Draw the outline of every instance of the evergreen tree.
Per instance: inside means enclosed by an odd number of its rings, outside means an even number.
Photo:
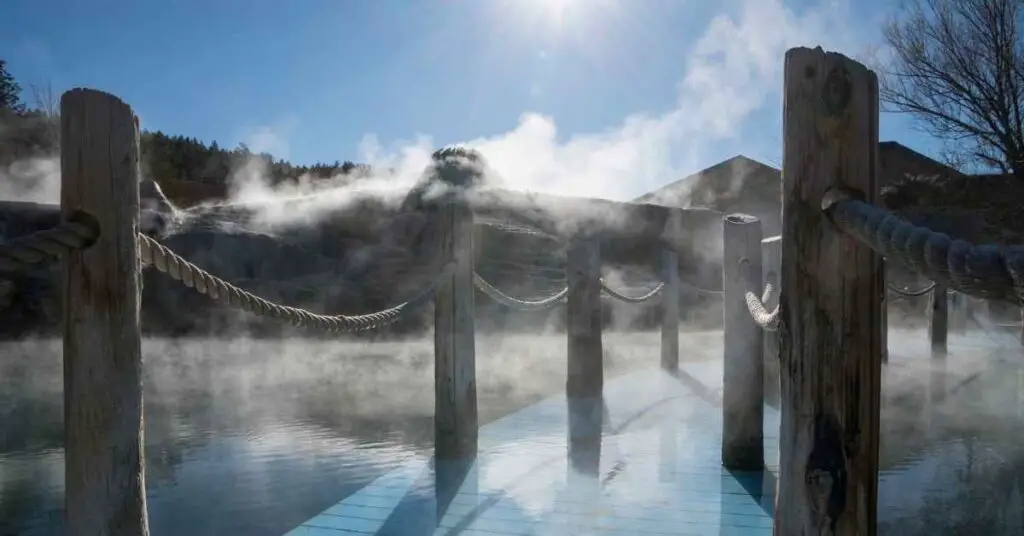
[[[25,107],[20,98],[21,88],[13,76],[6,69],[6,61],[0,58],[0,110],[9,110],[18,113],[24,113]]]

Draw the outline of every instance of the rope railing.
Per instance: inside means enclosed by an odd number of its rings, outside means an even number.
[[[749,313],[756,324],[762,329],[766,331],[777,331],[779,324],[779,307],[777,304],[774,309],[769,312],[765,304],[769,302],[774,294],[775,290],[771,283],[766,283],[762,296],[758,297],[754,292],[748,290],[745,294],[745,300]]]
[[[903,297],[920,297],[934,290],[937,284],[933,281],[923,287],[911,290],[911,289],[897,287],[891,283],[887,283],[887,289],[896,294]]]
[[[923,227],[916,226],[888,211],[832,190],[822,199],[822,208],[836,226],[847,235],[854,237],[885,257],[895,259],[934,282],[983,299],[998,299],[1024,304],[1024,246],[975,245]]]
[[[602,291],[611,297],[626,303],[641,303],[647,301],[660,295],[665,287],[665,283],[661,282],[645,294],[638,296],[629,296],[610,287],[603,278],[600,281]]]
[[[179,256],[168,248],[147,236],[139,234],[139,251],[142,262],[153,267],[186,286],[192,288],[218,302],[255,314],[289,322],[298,327],[312,327],[331,333],[364,331],[382,328],[398,321],[404,313],[430,300],[439,284],[450,274],[453,267],[452,263],[446,264],[428,287],[412,299],[387,309],[363,315],[322,315],[299,308],[277,304],[235,286],[209,273]]]
[[[139,258],[144,265],[148,265],[217,302],[257,315],[288,322],[298,327],[312,327],[331,333],[364,331],[382,328],[399,320],[403,314],[429,301],[441,281],[451,273],[452,263],[446,264],[428,287],[413,298],[388,309],[362,315],[325,315],[269,301],[215,276],[186,260],[152,238],[139,233]],[[66,222],[57,226],[17,238],[0,245],[0,271],[21,271],[56,259],[73,251],[87,248],[98,237],[91,228],[81,223]]]
[[[721,296],[725,293],[723,289],[706,289],[690,283],[680,280],[679,286],[688,288],[694,291],[698,294],[706,295],[711,296]]]
[[[513,297],[506,294],[491,284],[482,277],[478,273],[474,273],[474,286],[485,294],[499,303],[515,310],[524,311],[536,311],[550,308],[559,303],[564,302],[568,294],[568,287],[564,288],[560,291],[553,295],[539,300],[526,300]]]

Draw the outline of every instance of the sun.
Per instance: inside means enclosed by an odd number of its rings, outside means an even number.
[[[512,19],[517,19],[521,22],[538,29],[545,28],[557,30],[568,29],[586,23],[588,19],[600,11],[604,11],[613,0],[504,0],[493,4],[499,7],[497,15],[507,23]]]

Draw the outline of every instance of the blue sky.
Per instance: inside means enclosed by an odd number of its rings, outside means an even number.
[[[777,166],[780,162],[782,53],[791,45],[820,45],[858,57],[878,42],[878,26],[890,3],[793,0],[304,0],[120,0],[3,0],[0,4],[0,53],[23,86],[50,84],[56,94],[79,85],[112,92],[133,106],[144,127],[234,146],[241,142],[298,163],[351,160],[416,168],[433,147],[468,142],[480,148],[503,177],[522,188],[620,198],[638,195],[739,153]],[[895,139],[924,152],[934,152],[933,144],[911,129],[905,118],[883,115],[881,139]]]

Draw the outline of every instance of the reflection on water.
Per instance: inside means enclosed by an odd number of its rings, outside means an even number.
[[[280,535],[412,457],[431,452],[433,425],[432,342],[426,341],[357,344],[299,341],[241,341],[195,340],[185,343],[151,339],[144,343],[147,479],[150,521],[152,534],[229,535]],[[0,536],[62,534],[63,469],[62,386],[59,341],[32,341],[0,346],[0,526]],[[565,335],[545,337],[478,338],[479,409],[484,423],[565,388]],[[658,334],[608,335],[607,367],[614,372],[657,363]]]
[[[879,489],[879,534],[908,536],[1024,534],[1024,360],[1019,347],[990,352],[983,356],[984,364],[973,371],[954,370],[962,363],[950,355],[948,365],[930,373],[916,374],[921,381],[915,397],[906,392],[883,411],[882,462]],[[950,370],[946,378],[940,373],[943,368]]]
[[[147,478],[152,533],[281,535],[409,459],[430,454],[432,442],[433,383],[431,342],[361,344],[293,341],[194,341],[182,344],[151,339],[145,343]],[[903,536],[954,534],[1024,534],[1024,363],[1019,348],[981,357],[982,364],[970,370],[960,350],[949,358],[947,367],[928,369],[903,363],[897,350],[888,369],[883,418],[879,533]],[[63,469],[59,343],[47,341],[0,346],[0,536],[62,534]],[[562,334],[548,337],[512,337],[500,340],[477,337],[481,421],[488,421],[563,389],[565,380],[565,343]],[[607,334],[606,361],[610,374],[657,365],[658,334]],[[604,407],[575,407],[570,465],[591,478],[602,457],[602,444],[588,430]],[[684,342],[683,359],[720,359],[722,334],[713,332]],[[651,448],[665,458],[674,451],[675,421],[650,420],[650,427],[666,426],[651,437]],[[660,459],[651,483],[668,479],[674,465],[673,459]],[[923,345],[906,351],[924,356],[923,332],[910,335]],[[422,504],[441,509],[450,497],[437,497]],[[524,455],[532,438],[522,438],[516,450]],[[606,479],[618,469],[606,467],[600,474]],[[457,470],[448,475],[457,482],[466,476]]]

